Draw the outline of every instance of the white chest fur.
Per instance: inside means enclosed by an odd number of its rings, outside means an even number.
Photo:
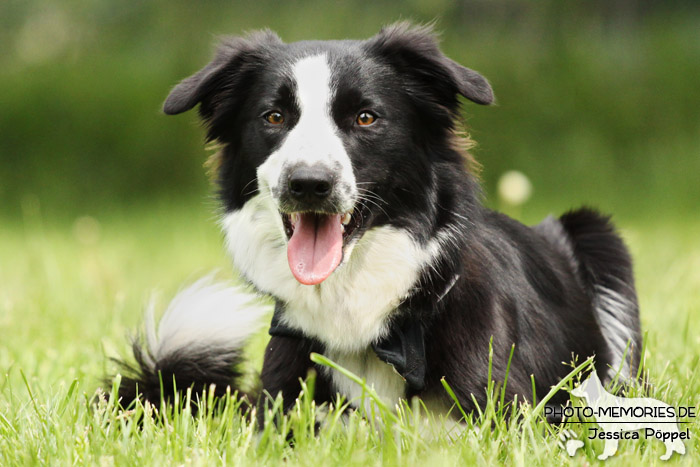
[[[364,351],[348,354],[326,352],[328,357],[342,367],[355,374],[365,379],[367,387],[372,388],[384,404],[393,409],[401,398],[405,397],[406,384],[403,378],[388,364],[380,360],[371,348]],[[361,403],[366,411],[370,410],[371,400],[363,391],[362,386],[336,371],[325,367],[326,374],[330,374],[334,390],[345,397],[355,407],[359,407]]]
[[[280,215],[269,196],[259,194],[246,203],[242,209],[227,214],[222,222],[228,248],[235,266],[261,291],[272,295],[287,303],[282,320],[286,324],[322,341],[328,350],[348,355],[365,351],[371,343],[387,332],[387,318],[407,295],[417,279],[422,268],[431,258],[430,250],[421,248],[406,231],[386,226],[372,229],[364,234],[356,244],[346,246],[343,262],[331,276],[319,285],[309,286],[300,284],[292,275],[287,260],[287,244]]]

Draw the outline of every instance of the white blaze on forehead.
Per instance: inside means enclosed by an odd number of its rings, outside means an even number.
[[[331,87],[331,71],[324,54],[302,59],[294,65],[293,72],[296,85],[296,96],[301,115],[296,128],[297,133],[305,133],[310,130],[323,130],[335,135],[336,128],[330,114],[330,107],[333,91]],[[329,137],[328,133],[324,137]]]
[[[325,54],[319,54],[301,59],[292,66],[292,74],[295,84],[295,92],[296,102],[300,112],[299,119],[282,144],[258,169],[258,178],[262,186],[270,189],[275,199],[279,194],[276,189],[282,182],[279,178],[284,175],[285,170],[300,163],[311,165],[322,164],[334,172],[342,209],[349,210],[352,206],[356,192],[354,175],[351,162],[338,133],[338,129],[331,115],[331,108],[334,92],[331,70]]]

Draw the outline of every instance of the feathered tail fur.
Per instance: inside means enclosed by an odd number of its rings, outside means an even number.
[[[612,366],[605,377],[606,382],[619,373],[624,380],[635,377],[640,362],[642,342],[638,303],[635,289],[631,256],[621,237],[617,233],[609,218],[591,209],[584,208],[569,212],[560,217],[560,221],[571,241],[574,254],[581,275],[593,300],[597,319],[607,343],[612,361]]]
[[[157,406],[161,400],[172,401],[177,392],[184,392],[190,387],[197,393],[210,390],[212,384],[215,397],[224,396],[229,388],[231,393],[239,390],[239,395],[254,403],[256,395],[246,394],[240,390],[242,350],[249,337],[262,327],[264,317],[270,309],[262,305],[255,296],[239,286],[231,286],[213,282],[211,276],[199,280],[179,293],[171,302],[156,328],[153,301],[146,310],[145,341],[143,336],[134,340],[132,347],[135,364],[121,363],[123,373],[119,391],[120,404],[125,408],[136,399],[148,401]]]

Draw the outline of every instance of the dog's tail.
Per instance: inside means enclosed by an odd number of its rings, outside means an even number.
[[[228,390],[232,394],[236,391],[250,403],[254,403],[256,397],[241,390],[240,385],[243,374],[240,367],[243,359],[242,349],[249,337],[262,327],[263,317],[270,311],[257,301],[255,296],[239,286],[230,286],[213,282],[212,277],[205,277],[180,292],[169,305],[156,330],[153,303],[148,307],[146,314],[145,335],[135,339],[132,346],[135,364],[120,362],[123,374],[119,388],[119,396],[122,407],[127,407],[135,400],[147,401],[158,406],[161,400],[173,401],[177,391],[183,393],[191,387],[195,394],[211,390],[212,384],[215,397],[224,396]]]
[[[612,367],[604,380],[610,380],[620,369],[622,378],[635,377],[641,355],[641,335],[638,304],[635,289],[631,257],[622,239],[616,232],[609,218],[591,209],[583,208],[566,213],[560,217],[560,221],[571,240],[575,260],[578,264],[578,270],[593,299],[597,319],[608,346]]]

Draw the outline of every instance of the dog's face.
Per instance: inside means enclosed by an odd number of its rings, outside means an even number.
[[[276,226],[268,236],[270,244],[285,245],[290,272],[300,284],[313,285],[325,281],[341,263],[347,262],[357,242],[374,227],[386,225],[404,229],[417,219],[416,213],[429,213],[433,186],[430,164],[455,162],[436,160],[437,149],[449,145],[460,94],[477,103],[488,104],[494,99],[486,79],[442,55],[428,29],[398,25],[386,29],[367,41],[342,41],[283,43],[271,32],[226,40],[213,61],[198,73],[179,84],[168,97],[163,110],[170,114],[180,113],[200,103],[200,113],[209,128],[209,138],[223,144],[218,175],[221,197],[227,212],[237,212],[249,204],[274,213]]]

